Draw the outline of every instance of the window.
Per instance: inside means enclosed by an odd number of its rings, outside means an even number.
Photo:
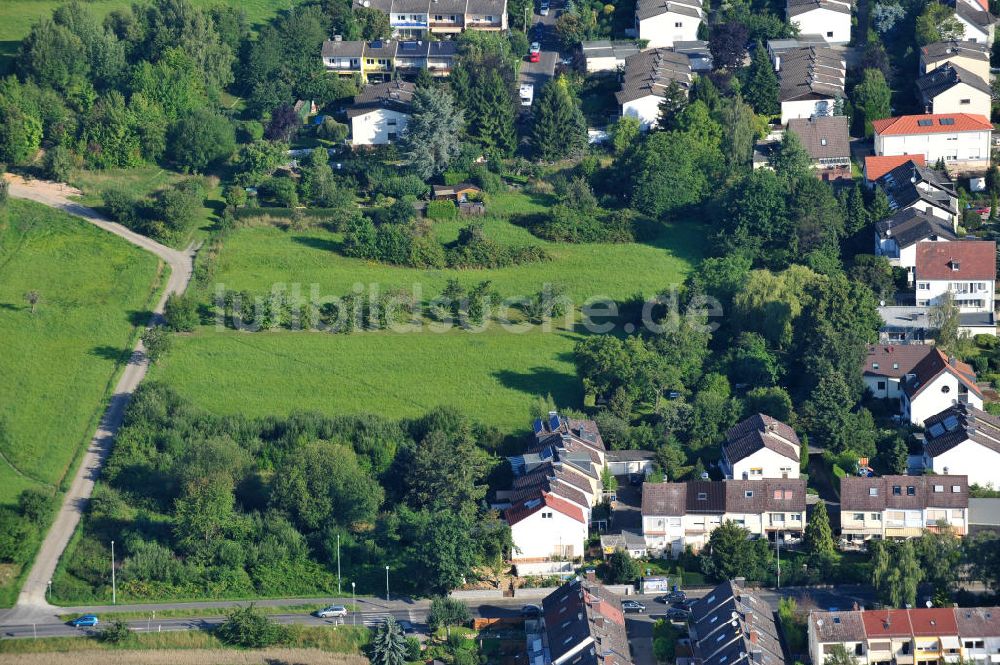
[[[872,369],[874,370],[878,370],[879,368],[879,364],[877,363],[872,363]]]
[[[934,485],[933,490],[936,493],[943,493],[944,491],[944,486],[942,485]]]
[[[917,121],[918,126],[927,127],[927,126],[931,126],[933,125],[933,121],[929,119],[921,119]]]
[[[386,123],[390,126],[396,126],[397,122],[397,118],[389,118]]]
[[[892,495],[897,496],[901,496],[902,494],[902,490],[901,486],[893,486],[892,489]]]
[[[877,389],[881,391],[885,390],[886,388],[886,382],[884,381],[878,381],[877,384]]]
[[[954,509],[951,514],[952,518],[952,519],[956,519],[958,520],[963,519],[963,510],[959,509]]]
[[[865,516],[864,513],[854,513],[853,517],[855,521],[864,521]]]
[[[870,488],[869,489],[869,495],[872,496],[878,496],[878,488],[874,487]]]
[[[971,99],[961,99],[960,102],[961,105],[967,105],[971,104]]]
[[[863,644],[859,643],[855,645],[855,655],[858,656],[862,656],[863,654]]]
[[[834,35],[833,31],[829,31],[825,34],[828,38],[832,38]]]
[[[943,126],[947,126],[954,125],[955,123],[955,119],[953,118],[942,118],[940,119],[939,120],[939,124]]]
[[[963,490],[962,489],[960,485],[953,485],[952,488],[952,493],[959,493]]]
[[[773,498],[777,500],[778,500],[782,499],[783,491],[779,489],[775,489],[773,493]]]
[[[918,285],[918,289],[921,290],[928,290],[929,288],[929,282],[919,282]]]
[[[374,59],[373,59],[370,58],[366,59],[366,64],[369,65],[374,65]]]
[[[707,499],[707,493],[701,492],[700,491],[697,495],[697,500],[702,501],[706,501]]]
[[[675,28],[681,28],[683,27],[683,23],[681,22],[675,22]]]
[[[791,520],[795,522],[801,522],[802,520],[802,516],[800,513],[796,513],[791,515]]]
[[[491,15],[487,15],[485,18],[486,21],[491,23],[494,21],[494,17]]]
[[[745,491],[745,496],[746,498],[750,498],[753,497],[753,492],[752,490],[749,490]]]
[[[881,521],[881,514],[879,513],[871,513],[870,518],[873,521]]]
[[[906,491],[907,496],[915,496],[916,494],[915,490],[915,486],[907,486],[907,493]]]
[[[893,363],[893,368],[894,370],[898,370],[899,368],[899,364],[896,362]]]

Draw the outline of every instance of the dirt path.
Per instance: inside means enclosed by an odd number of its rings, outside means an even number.
[[[7,623],[14,619],[30,622],[33,617],[51,617],[55,610],[46,600],[46,590],[58,563],[86,507],[101,469],[123,417],[125,409],[133,393],[146,374],[149,365],[141,339],[137,344],[115,388],[109,404],[91,441],[57,515],[45,538],[22,588],[16,606],[3,618]],[[108,220],[92,209],[70,200],[69,196],[79,195],[81,191],[63,184],[37,180],[26,181],[18,176],[4,174],[10,185],[10,196],[35,201],[83,219],[157,256],[170,266],[170,274],[161,298],[154,309],[149,326],[160,322],[167,297],[171,294],[184,292],[192,276],[194,252],[191,248],[181,251],[170,248]]]

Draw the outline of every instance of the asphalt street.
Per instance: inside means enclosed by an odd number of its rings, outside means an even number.
[[[147,618],[128,620],[129,625],[138,632],[156,631],[205,630],[221,624],[225,608],[248,604],[244,602],[229,601],[220,603],[165,603],[150,605],[97,606],[59,609],[62,614],[92,612],[106,622],[112,620],[115,612],[150,612]],[[311,625],[376,625],[388,615],[408,621],[420,629],[426,622],[430,601],[394,600],[390,602],[365,598],[354,601],[360,609],[343,619],[320,619],[305,613],[276,614],[271,616],[280,623]],[[855,604],[863,605],[875,601],[869,586],[852,585],[833,588],[760,589],[760,596],[776,609],[779,598],[788,596],[797,598],[802,606],[820,609],[849,609]],[[19,622],[14,616],[9,623],[0,618],[0,635],[3,639],[66,636],[83,636],[95,632],[93,628],[72,628],[53,615],[31,623]],[[522,597],[466,601],[475,617],[518,617],[522,605],[539,603],[539,599]],[[655,601],[655,595],[635,595],[630,597],[646,605],[646,613],[629,615],[629,635],[639,642],[651,635],[651,614],[656,614],[667,607]],[[254,602],[259,607],[312,603],[349,604],[351,599],[277,599]],[[155,618],[155,613],[170,610],[214,608],[219,608],[219,616]],[[711,589],[705,588],[687,590],[690,598],[700,598]],[[641,652],[647,645],[634,644]]]

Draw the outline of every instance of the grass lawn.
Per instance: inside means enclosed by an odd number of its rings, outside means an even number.
[[[75,170],[69,179],[70,184],[82,190],[84,194],[80,199],[81,203],[99,209],[103,206],[103,192],[112,188],[126,191],[137,198],[143,197],[157,190],[184,179],[191,177],[153,165],[129,169],[87,170],[83,169]],[[210,185],[218,179],[206,178],[205,202],[187,237],[178,239],[175,244],[182,248],[192,241],[197,242],[205,239],[215,222],[215,218],[225,207],[221,185]]]
[[[30,202],[11,200],[5,213],[0,213],[0,339],[4,340],[0,361],[0,420],[6,424],[7,440],[0,443],[0,451],[14,468],[0,459],[0,503],[10,503],[21,489],[34,483],[57,487],[94,430],[113,381],[137,334],[136,324],[144,324],[159,287],[157,258],[80,220]],[[41,299],[33,316],[24,296],[29,290],[38,290]]]
[[[493,324],[484,332],[358,332],[348,335],[295,331],[248,333],[204,327],[194,334],[176,338],[173,351],[153,370],[154,377],[167,383],[201,407],[220,414],[284,415],[297,410],[314,410],[328,414],[377,412],[392,418],[416,416],[438,405],[454,405],[480,421],[508,432],[523,430],[536,397],[551,394],[560,407],[582,407],[582,390],[574,368],[572,350],[582,333],[558,328],[548,333],[538,328],[518,335]],[[421,270],[348,259],[336,252],[342,237],[321,229],[287,231],[269,226],[242,228],[227,237],[219,258],[216,280],[228,288],[264,294],[276,283],[299,284],[306,295],[310,284],[318,284],[321,295],[344,295],[357,283],[377,283],[382,290],[421,284],[425,301],[438,295],[448,278],[456,277],[468,286],[488,278],[501,296],[532,295],[546,282],[562,283],[578,305],[595,294],[622,299],[637,293],[650,294],[682,280],[701,250],[696,231],[683,225],[668,228],[650,244],[612,245],[577,245],[548,243],[501,219],[487,220],[487,233],[507,244],[543,244],[554,260],[495,270]],[[521,195],[509,195],[503,209],[527,212],[540,205]],[[454,239],[463,222],[436,223],[435,227],[442,240]]]
[[[50,17],[53,9],[61,4],[63,0],[1,0],[0,5],[0,75],[7,72],[17,51],[20,41],[29,31],[32,25],[40,20]],[[251,24],[256,27],[267,21],[279,11],[298,4],[301,0],[191,0],[193,5],[207,8],[218,5],[238,6],[245,11]],[[99,20],[115,9],[127,8],[132,4],[132,0],[87,0],[85,5]]]

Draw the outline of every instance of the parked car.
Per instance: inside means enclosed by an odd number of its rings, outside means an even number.
[[[533,84],[521,84],[519,91],[519,98],[522,107],[530,107],[533,102]]]
[[[320,618],[327,618],[346,617],[348,613],[347,607],[336,605],[332,605],[323,609],[315,611],[313,614]]]
[[[77,627],[93,627],[99,625],[99,620],[97,616],[92,614],[87,614],[76,618],[68,622],[70,626]]]
[[[539,12],[541,16],[548,16],[550,8],[549,0],[541,0],[540,5],[540,10]]]
[[[666,613],[667,618],[672,621],[686,621],[691,615],[690,611],[672,606]]]
[[[691,601],[683,601],[677,602],[672,604],[672,607],[690,612],[692,607]]]
[[[529,618],[536,618],[540,616],[543,610],[538,605],[528,604],[521,607],[521,613],[522,617]]]
[[[416,626],[411,622],[407,620],[398,620],[397,622],[401,629],[405,634],[412,634],[418,632]]]
[[[529,51],[529,61],[533,63],[540,62],[540,45],[538,41],[531,43]]]
[[[676,604],[684,602],[687,598],[686,593],[675,587],[674,590],[667,594],[666,595],[666,602],[672,604]]]
[[[634,612],[641,613],[645,612],[646,607],[641,603],[637,601],[633,600],[623,600],[622,605],[623,611],[628,612]]]

